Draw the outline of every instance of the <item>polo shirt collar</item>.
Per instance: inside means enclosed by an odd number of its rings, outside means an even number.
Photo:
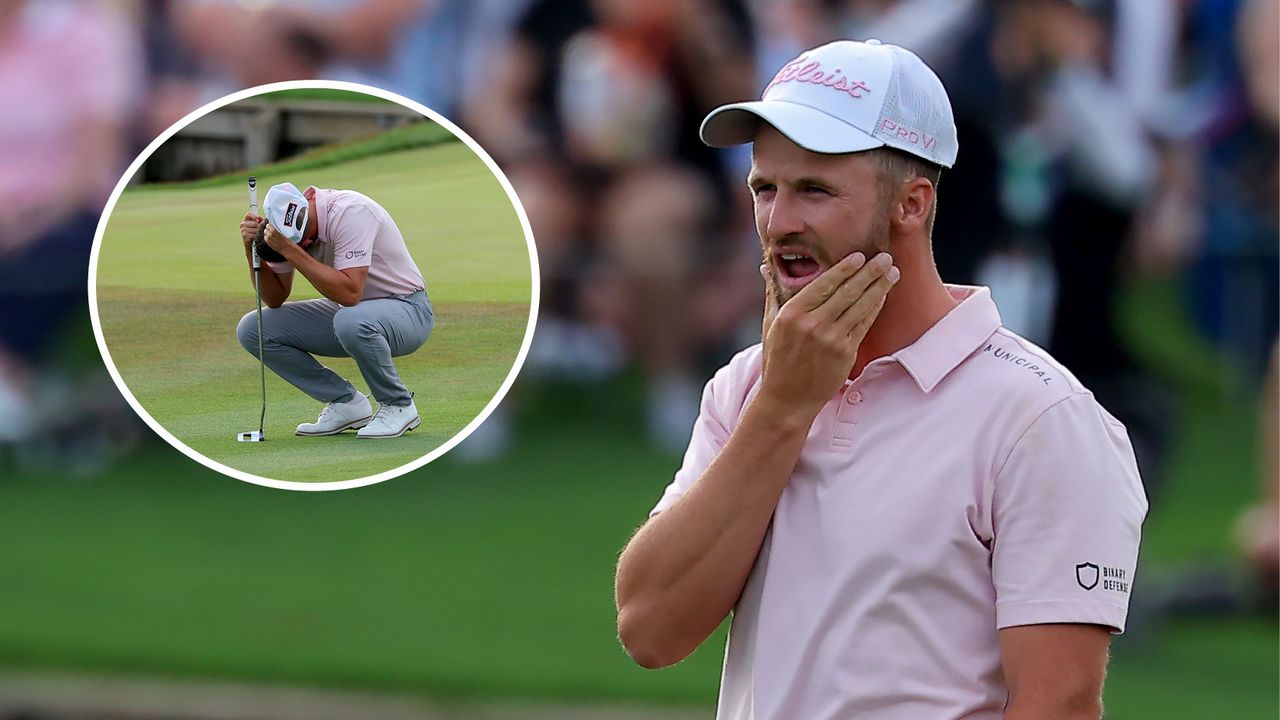
[[[912,344],[891,355],[908,372],[923,392],[929,393],[954,369],[966,359],[1002,325],[1000,315],[987,287],[946,285],[948,292],[958,301],[956,306]]]
[[[328,236],[327,229],[327,223],[329,196],[329,191],[319,189],[313,185],[304,190],[304,195],[310,197],[313,193],[316,203],[317,241],[327,241]]]

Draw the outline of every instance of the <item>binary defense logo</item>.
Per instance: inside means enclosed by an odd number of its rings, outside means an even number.
[[[1092,590],[1098,583],[1100,574],[1098,565],[1088,562],[1075,565],[1077,582],[1084,590]]]
[[[1129,593],[1129,582],[1126,569],[1121,568],[1102,566],[1101,570],[1102,584],[1102,590],[1124,593]]]

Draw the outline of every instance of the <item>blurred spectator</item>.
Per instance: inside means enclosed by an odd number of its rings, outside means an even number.
[[[639,4],[617,0],[535,1],[514,26],[509,43],[498,53],[491,74],[466,97],[466,124],[535,198],[569,194],[582,212],[571,233],[537,230],[559,220],[534,218],[544,287],[542,327],[559,339],[553,346],[559,353],[534,351],[530,369],[536,371],[538,359],[577,352],[604,357],[619,336],[648,378],[647,419],[650,435],[661,447],[682,448],[697,411],[698,386],[694,370],[700,353],[724,340],[748,305],[752,290],[721,292],[704,313],[696,307],[703,288],[726,289],[717,267],[757,252],[733,241],[737,213],[729,212],[734,196],[727,181],[725,155],[699,143],[697,129],[705,112],[719,103],[755,94],[747,12],[739,2],[672,0]],[[595,342],[562,344],[570,336]],[[755,284],[749,273],[735,275]]]
[[[1203,237],[1192,270],[1195,315],[1203,331],[1241,362],[1247,381],[1235,386],[1253,389],[1262,376],[1277,326],[1277,279],[1280,179],[1280,145],[1277,141],[1277,13],[1275,0],[1210,1],[1194,2],[1190,16],[1197,81],[1189,90],[1184,107],[1194,100],[1212,109],[1190,136],[1204,147],[1197,185],[1202,189]]]
[[[91,427],[94,411],[86,390],[54,404],[52,394],[36,395],[34,387],[47,385],[54,376],[36,370],[57,364],[49,355],[70,320],[83,320],[89,255],[99,214],[120,172],[131,110],[138,96],[141,66],[137,39],[124,16],[103,3],[11,0],[0,4],[0,107],[5,107],[0,132],[0,229],[0,264],[5,278],[0,287],[0,302],[7,312],[0,324],[0,441],[16,441],[42,432],[46,424],[68,414],[83,427]],[[75,329],[88,331],[83,322]]]
[[[463,0],[327,0],[320,2],[277,0],[248,4],[232,0],[175,0],[171,9],[174,28],[186,49],[211,73],[200,96],[204,103],[241,88],[278,81],[319,78],[358,82],[397,92],[449,116],[458,97],[463,43],[469,40],[465,29],[481,30],[467,24],[469,4]]]
[[[135,145],[143,148],[153,139],[200,104],[200,68],[192,54],[175,31],[173,20],[174,0],[147,0],[135,7],[133,19],[139,30],[144,54],[147,81],[143,90],[145,98],[140,117],[136,118]]]
[[[1193,0],[1172,6],[1181,11],[1175,70],[1179,83],[1158,104],[1151,124],[1162,143],[1158,190],[1143,210],[1135,233],[1134,258],[1145,271],[1166,274],[1187,269],[1192,314],[1202,331],[1228,353],[1231,376],[1224,386],[1252,391],[1262,374],[1277,325],[1276,303],[1259,301],[1277,294],[1277,195],[1280,191],[1277,167],[1277,27],[1276,0]]]
[[[314,77],[318,76],[331,56],[334,40],[316,32],[302,21],[303,7],[291,7],[278,3],[250,4],[216,0],[177,0],[172,6],[172,22],[178,38],[205,70],[206,86],[200,100],[207,101],[241,88],[273,82]],[[312,10],[325,16],[332,12],[332,7]]]
[[[145,40],[151,80],[149,139],[193,109],[230,92],[269,82],[305,79],[328,79],[362,83],[397,92],[453,119],[463,87],[484,81],[494,48],[528,0],[327,0],[323,2],[284,0],[244,3],[233,0],[145,0],[137,13]]]
[[[720,154],[698,142],[696,131],[706,110],[719,101],[754,94],[748,40],[750,33],[746,10],[734,0],[700,3],[693,0],[662,0],[643,4],[614,0],[535,0],[516,23],[509,41],[491,60],[493,66],[488,78],[467,97],[467,122],[495,156],[518,160],[537,154],[558,154],[575,163],[611,167],[670,156],[716,174],[723,167]]]
[[[1277,327],[1275,299],[1277,292],[1276,281],[1277,201],[1280,194],[1280,169],[1276,138],[1280,122],[1280,3],[1275,0],[1248,0],[1236,27],[1244,85],[1263,152],[1258,154],[1259,165],[1241,168],[1254,171],[1241,179],[1246,191],[1255,183],[1260,186],[1255,193],[1246,193],[1236,207],[1254,215],[1256,238],[1252,245],[1258,256],[1255,262],[1271,301],[1252,310],[1263,317],[1256,330],[1270,334],[1273,339],[1262,391],[1261,414],[1260,501],[1240,518],[1237,528],[1240,545],[1252,566],[1260,593],[1259,606],[1270,612],[1275,611],[1280,593],[1280,343],[1274,340]]]

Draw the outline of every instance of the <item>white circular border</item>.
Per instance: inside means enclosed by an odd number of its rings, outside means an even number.
[[[295,491],[328,491],[362,487],[394,478],[422,467],[446,453],[465,439],[483,423],[505,397],[524,363],[534,334],[540,298],[540,274],[536,247],[528,217],[509,180],[491,156],[472,138],[445,117],[417,102],[383,89],[351,82],[318,80],[304,80],[274,83],[241,90],[213,101],[189,113],[153,140],[129,166],[111,194],[98,223],[90,258],[88,280],[88,300],[95,340],[111,377],[135,412],[162,438],[189,457],[207,467],[236,479],[262,486]],[[96,285],[99,255],[107,224],[122,193],[139,168],[163,143],[191,123],[210,112],[237,101],[263,94],[289,89],[336,89],[376,96],[414,110],[450,131],[467,145],[485,164],[502,186],[517,213],[528,248],[531,273],[531,299],[528,323],[520,349],[513,365],[497,392],[476,418],[443,444],[420,458],[388,471],[352,480],[315,483],[277,480],[244,472],[215,461],[194,450],[173,435],[152,417],[127,387],[114,362],[106,344],[98,311]]]

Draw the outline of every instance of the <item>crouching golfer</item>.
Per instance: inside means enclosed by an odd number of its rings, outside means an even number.
[[[391,358],[414,352],[428,339],[435,321],[422,275],[409,253],[402,235],[385,208],[356,191],[309,188],[303,193],[287,182],[270,188],[264,203],[265,218],[248,213],[240,226],[244,249],[252,271],[252,246],[261,229],[260,256],[267,261],[261,275],[261,294],[267,309],[262,312],[262,359],[271,370],[309,396],[326,404],[316,422],[299,424],[295,433],[306,436],[332,435],[355,427],[360,438],[393,438],[417,427],[421,421],[410,392],[402,382]],[[379,406],[375,416],[369,400],[353,384],[317,361],[314,356],[353,358]],[[258,326],[254,311],[243,316],[236,331],[241,345],[256,357]],[[317,299],[286,302],[290,294],[296,269],[325,297]]]

